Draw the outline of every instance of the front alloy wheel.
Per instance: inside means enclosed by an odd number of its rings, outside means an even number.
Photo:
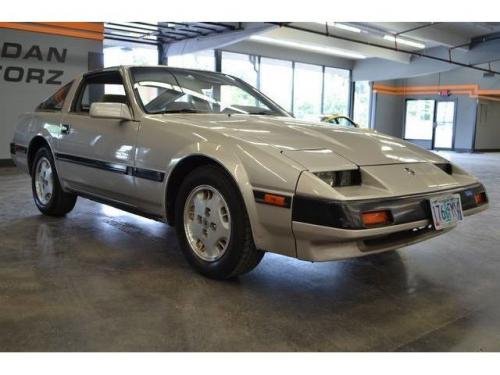
[[[181,248],[186,258],[193,267],[206,276],[217,279],[225,279],[237,276],[250,271],[259,263],[265,252],[256,249],[253,240],[251,228],[244,202],[233,179],[223,169],[210,165],[206,165],[197,168],[187,175],[180,186],[175,205],[176,230]]]
[[[188,242],[193,252],[202,259],[208,262],[212,262],[221,258],[226,251],[230,240],[231,232],[231,216],[226,202],[220,192],[211,186],[205,185],[201,185],[192,190],[186,201],[184,209],[184,228]]]

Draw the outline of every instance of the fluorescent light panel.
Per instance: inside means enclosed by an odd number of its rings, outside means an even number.
[[[360,33],[362,30],[356,27],[345,24],[340,23],[336,22],[315,22],[322,25],[328,24],[327,25],[340,29],[347,31],[358,33]]]
[[[340,23],[334,22],[330,23],[329,24],[336,28],[352,32],[358,33],[362,32],[360,31],[362,30],[356,27]]]
[[[334,48],[328,47],[323,47],[318,45],[314,45],[302,43],[286,40],[273,38],[257,35],[253,35],[249,39],[256,41],[288,47],[301,49],[310,51],[332,55],[340,56],[357,59],[362,59],[367,58],[363,55],[355,52],[346,51]]]
[[[390,35],[386,35],[385,34],[384,39],[393,42],[397,42],[397,43],[406,45],[421,49],[425,48],[425,44],[413,41]]]

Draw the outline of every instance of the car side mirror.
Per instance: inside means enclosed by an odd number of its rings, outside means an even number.
[[[133,120],[131,112],[129,108],[126,104],[121,103],[107,102],[93,102],[90,107],[90,117],[97,118],[117,119],[120,120],[129,121]]]

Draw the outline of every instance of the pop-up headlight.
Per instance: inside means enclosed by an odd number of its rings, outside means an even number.
[[[329,185],[333,187],[341,187],[359,185],[361,184],[361,173],[359,169],[354,170],[338,171],[314,172],[315,175]]]

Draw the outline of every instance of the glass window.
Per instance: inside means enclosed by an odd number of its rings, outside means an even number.
[[[258,60],[257,56],[236,53],[226,52],[222,52],[222,72],[227,74],[232,75],[241,79],[254,87],[258,87]]]
[[[364,128],[368,128],[370,120],[370,110],[371,90],[369,81],[355,81],[354,98],[353,119],[360,127]]]
[[[323,114],[329,114],[348,115],[349,109],[350,81],[350,73],[348,70],[335,68],[325,67],[324,86],[324,93]]]
[[[38,106],[37,110],[44,111],[60,111],[63,107],[65,100],[70,89],[73,83],[73,80],[67,84],[56,91],[56,93],[47,99]]]
[[[405,132],[404,139],[421,140],[432,140],[434,111],[435,101],[433,100],[406,100],[406,111]]]
[[[295,63],[294,90],[294,113],[297,118],[302,119],[318,120],[321,116],[321,103],[322,81],[322,67],[314,65],[299,63]]]
[[[215,57],[214,50],[210,50],[196,51],[198,52],[183,54],[184,55],[169,56],[167,60],[168,66],[192,69],[215,71]]]
[[[258,115],[273,115],[282,116],[286,114],[277,107],[274,103],[267,99],[254,89],[240,80],[220,73],[171,70],[167,68],[156,67],[144,68],[132,68],[134,87],[146,112],[151,113],[228,113]]]
[[[79,90],[79,94],[75,101],[73,111],[78,112],[89,112],[91,105],[96,102],[119,103],[128,104],[128,102],[121,76],[118,72],[106,72],[105,74],[101,73],[86,78]]]
[[[156,46],[144,46],[132,46],[122,47],[112,46],[103,48],[104,56],[104,67],[123,65],[158,65],[158,50]]]
[[[260,90],[266,95],[283,107],[286,110],[291,111],[293,75],[292,62],[288,61],[266,58],[261,58],[260,65]]]

